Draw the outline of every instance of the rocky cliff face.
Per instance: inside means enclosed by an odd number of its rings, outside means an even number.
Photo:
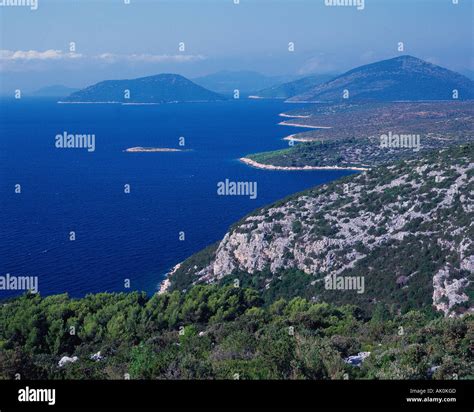
[[[330,275],[339,277],[361,275],[366,277],[367,293],[371,293],[371,299],[380,300],[381,288],[418,288],[422,282],[435,308],[449,315],[473,309],[468,294],[474,272],[473,214],[474,210],[474,145],[444,151],[419,160],[408,161],[386,167],[381,167],[294,196],[246,217],[229,231],[220,243],[212,259],[201,268],[196,266],[191,268],[193,282],[215,282],[237,272],[246,272],[249,276],[267,270],[275,277],[283,270],[297,269],[311,276],[314,282],[321,282]]]

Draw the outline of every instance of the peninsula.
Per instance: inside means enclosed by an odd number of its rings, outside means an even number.
[[[249,158],[245,157],[238,159],[243,163],[255,168],[267,170],[292,171],[303,171],[326,170],[344,170],[365,171],[370,169],[366,167],[357,167],[325,166],[311,166],[307,165],[303,166],[279,166],[268,164],[263,164]]]

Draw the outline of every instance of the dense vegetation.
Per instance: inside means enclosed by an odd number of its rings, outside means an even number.
[[[314,303],[300,297],[290,299],[276,298],[264,300],[254,289],[229,286],[194,286],[184,294],[177,291],[147,298],[144,294],[98,294],[75,300],[65,295],[42,297],[30,294],[5,302],[0,309],[0,379],[12,379],[20,375],[22,379],[122,379],[126,378],[137,379],[273,379],[470,379],[474,377],[470,348],[474,335],[473,316],[455,319],[413,310],[401,316],[381,304],[370,318],[354,305],[336,306],[325,303]],[[343,359],[362,351],[372,352],[360,367],[348,365]],[[79,357],[76,362],[59,367],[57,362],[65,355]],[[99,351],[102,358],[98,361],[90,358]]]
[[[316,167],[327,166],[350,167],[366,167],[368,165],[356,159],[347,161],[342,154],[346,149],[348,152],[353,151],[355,145],[368,145],[371,143],[354,138],[343,141],[314,141],[301,143],[287,149],[245,155],[245,157],[262,164],[286,167],[302,167],[307,166]]]

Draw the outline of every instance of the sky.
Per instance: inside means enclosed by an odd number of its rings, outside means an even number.
[[[33,90],[55,84],[77,87],[84,87],[105,79],[133,78],[167,72],[177,73],[193,78],[223,70],[252,70],[268,75],[305,75],[315,73],[341,73],[354,67],[403,54],[409,54],[463,73],[474,71],[474,9],[472,0],[429,0],[364,0],[363,7],[326,5],[330,0],[0,0],[0,92],[9,93],[14,89]],[[29,6],[12,6],[8,2],[34,2]],[[404,52],[398,50],[398,42],[404,42]],[[294,43],[294,51],[289,50],[289,42]],[[342,0],[357,3],[363,0]]]

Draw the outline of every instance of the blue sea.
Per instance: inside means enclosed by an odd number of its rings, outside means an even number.
[[[236,159],[250,153],[285,148],[288,144],[281,140],[284,136],[304,130],[277,125],[282,120],[278,114],[293,107],[278,101],[257,101],[247,100],[210,103],[171,104],[146,106],[93,104],[57,104],[54,99],[25,99],[18,100],[1,100],[0,112],[0,276],[38,276],[40,294],[47,295],[66,292],[75,297],[95,292],[141,290],[153,293],[168,270],[195,252],[222,238],[229,226],[254,209],[296,192],[350,174],[345,171],[283,172],[258,170],[242,164]],[[224,180],[257,182],[258,196],[253,200],[246,196],[217,196],[217,183]],[[65,132],[75,134],[95,134],[95,152],[84,149],[59,149],[55,147],[55,136]],[[124,153],[125,148],[140,146],[179,148],[177,140],[184,136],[187,152],[169,153]],[[23,292],[0,291],[1,298]],[[125,184],[130,184],[130,194],[123,193]],[[69,240],[70,231],[75,231],[76,240]],[[16,184],[21,184],[21,194],[15,193]],[[124,279],[130,279],[130,289],[125,288]],[[185,232],[185,241],[179,239],[179,232]]]

